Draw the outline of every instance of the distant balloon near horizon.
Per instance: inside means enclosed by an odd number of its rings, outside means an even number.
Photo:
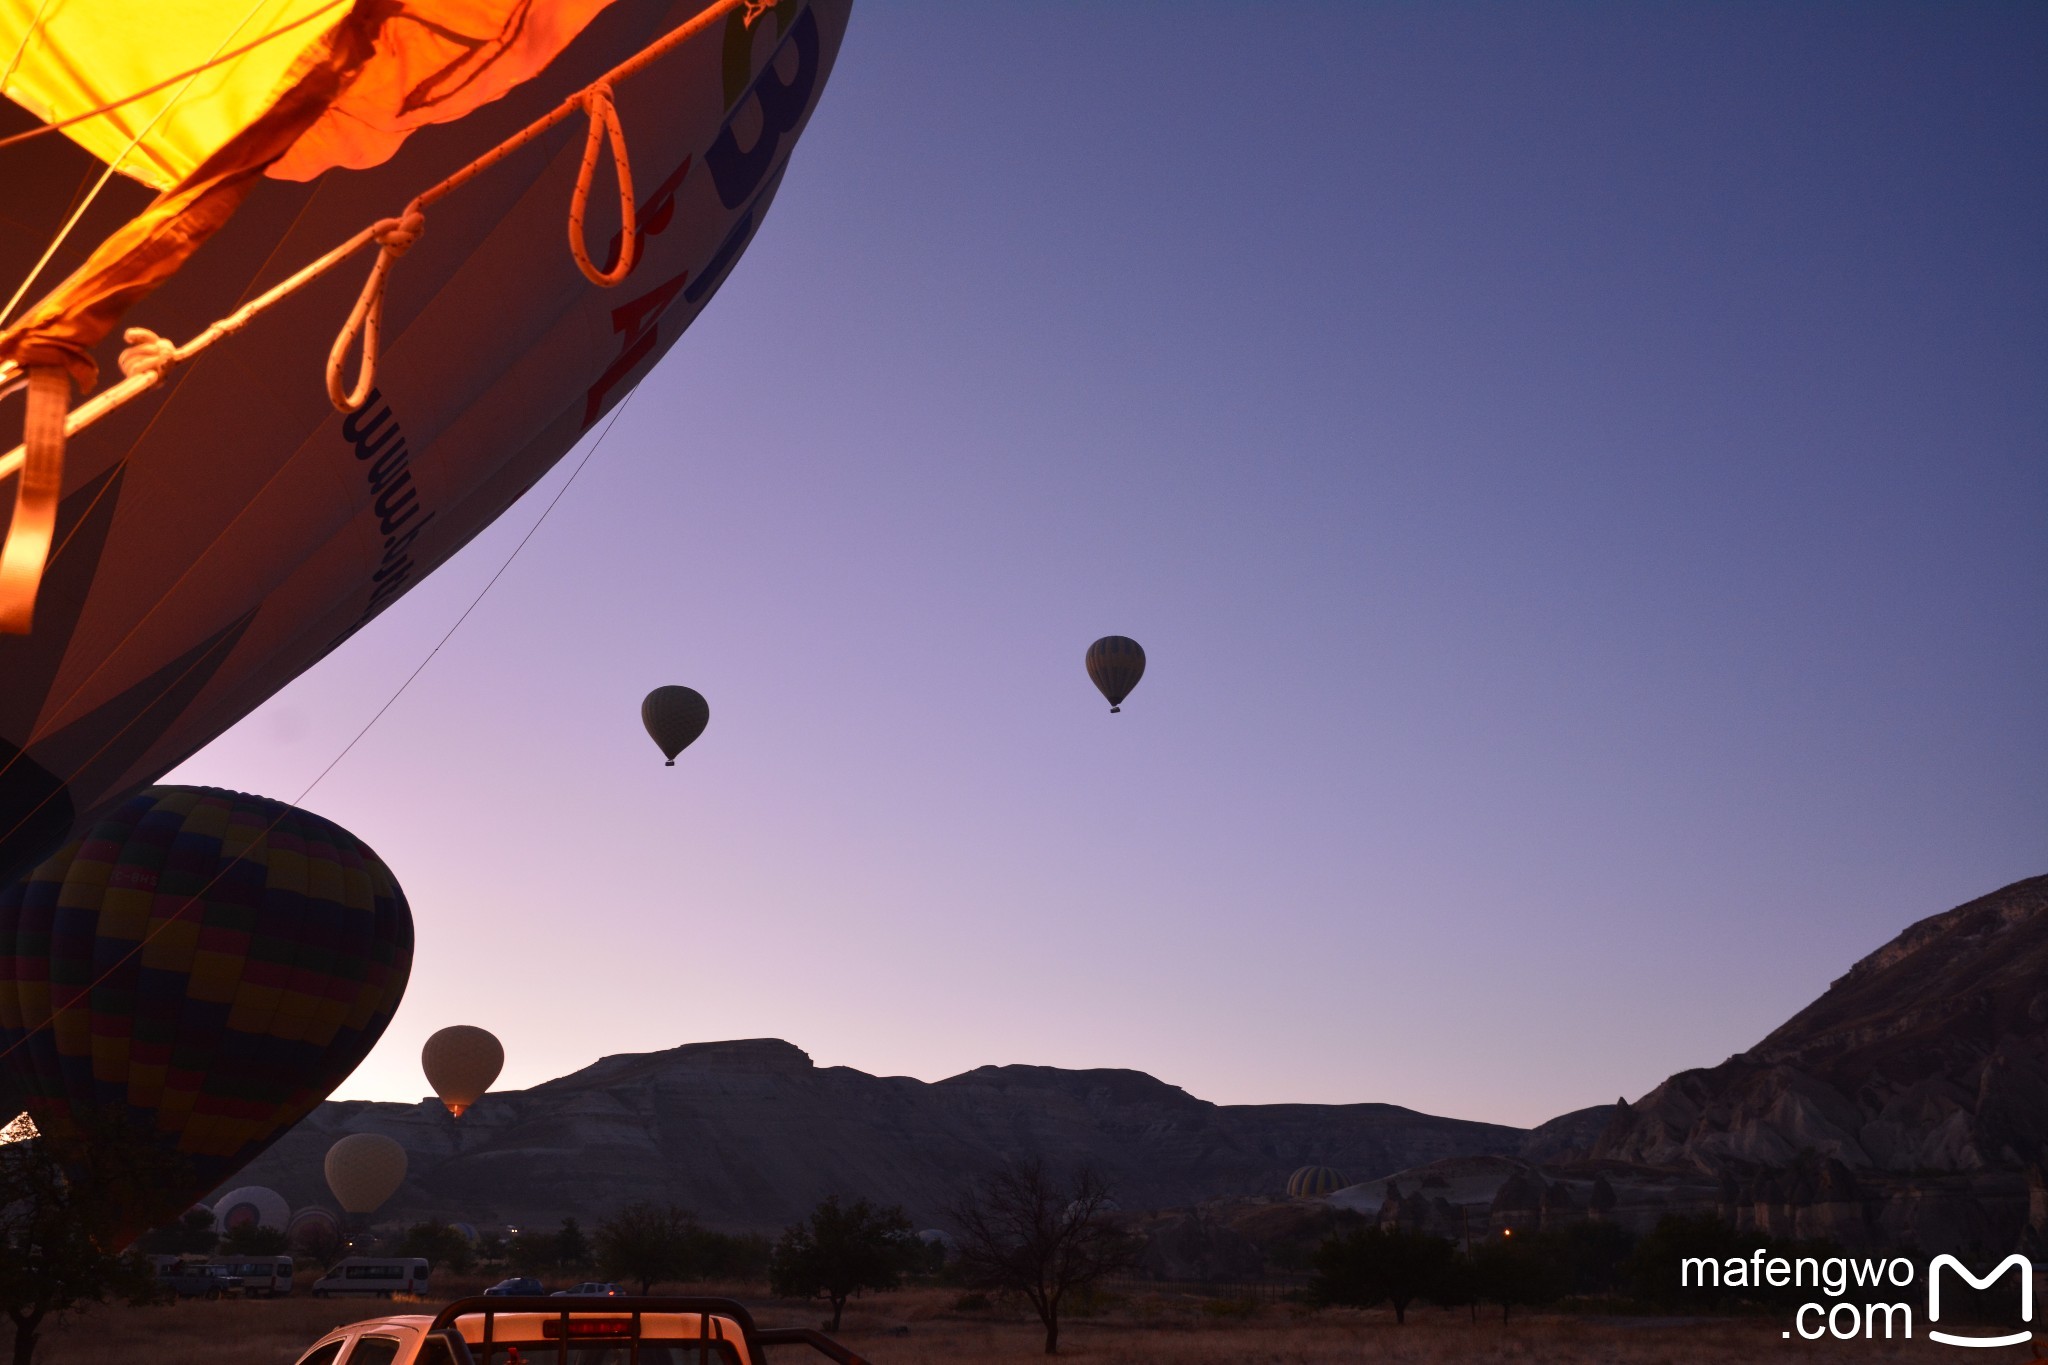
[[[709,710],[707,700],[694,689],[679,685],[666,685],[652,690],[643,700],[641,712],[644,727],[666,758],[665,766],[674,766],[676,757],[702,734],[708,724]]]
[[[314,1205],[298,1209],[292,1215],[286,1229],[287,1240],[295,1249],[306,1250],[338,1243],[341,1231],[341,1222],[332,1211],[322,1206]]]
[[[1134,640],[1118,634],[1099,638],[1086,650],[1085,665],[1090,678],[1109,702],[1112,714],[1119,713],[1122,702],[1138,684],[1146,670],[1145,650]]]
[[[1289,1198],[1298,1199],[1309,1199],[1323,1197],[1346,1187],[1347,1182],[1342,1174],[1332,1168],[1321,1166],[1304,1166],[1293,1173],[1287,1182],[1286,1191]]]
[[[452,1025],[439,1030],[427,1039],[422,1050],[422,1066],[432,1089],[456,1120],[489,1089],[501,1071],[506,1057],[501,1042],[489,1031],[470,1025]]]
[[[231,1232],[246,1227],[259,1227],[284,1233],[290,1221],[290,1208],[283,1196],[264,1186],[246,1186],[232,1190],[216,1201],[212,1208],[217,1228],[224,1232]]]
[[[373,1213],[395,1193],[405,1179],[408,1167],[407,1153],[398,1142],[381,1134],[357,1133],[342,1137],[329,1150],[323,1162],[326,1181],[345,1213],[363,1215]]]

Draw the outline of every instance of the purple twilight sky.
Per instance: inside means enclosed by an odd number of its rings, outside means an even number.
[[[522,1087],[615,1052],[780,1035],[824,1063],[934,1079],[990,1062],[1141,1068],[1215,1102],[1374,1100],[1519,1125],[1626,1094],[1749,1046],[1905,924],[2048,866],[2048,6],[2010,5],[860,4],[836,71],[764,229],[712,307],[640,389],[583,475],[449,645],[304,804],[356,830],[394,865],[414,905],[419,957],[397,1022],[341,1096],[417,1099],[422,1038],[453,1021],[494,1029]],[[294,798],[426,655],[561,487],[581,448],[457,560],[172,777]],[[639,728],[640,696],[667,681],[707,694],[711,728],[670,770]],[[1081,672],[1084,647],[1106,632],[1140,639],[1151,671],[1114,718]]]

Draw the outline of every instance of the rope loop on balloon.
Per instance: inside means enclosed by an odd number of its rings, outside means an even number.
[[[576,99],[588,117],[587,135],[568,218],[568,237],[573,256],[583,276],[601,287],[615,287],[632,272],[637,256],[637,220],[630,161],[610,82],[602,79],[582,91]],[[608,143],[618,191],[621,222],[619,257],[609,272],[598,267],[588,252],[584,224],[590,192],[600,152],[603,143]]]
[[[355,305],[330,350],[326,374],[327,396],[338,411],[351,414],[363,407],[375,385],[385,287],[393,264],[409,250],[424,231],[425,219],[415,203],[399,217],[383,219],[372,226],[369,233],[381,248]],[[355,385],[345,388],[344,372],[348,351],[360,334],[361,356]]]

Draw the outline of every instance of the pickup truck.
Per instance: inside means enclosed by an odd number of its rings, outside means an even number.
[[[860,1356],[819,1331],[801,1328],[758,1328],[746,1307],[731,1299],[626,1296],[575,1307],[552,1297],[479,1296],[453,1301],[434,1314],[385,1315],[332,1330],[298,1358],[297,1365],[766,1365],[765,1347],[801,1344],[819,1352],[837,1365],[868,1365]]]
[[[244,1283],[241,1277],[230,1275],[222,1266],[206,1264],[172,1263],[159,1266],[158,1283],[160,1287],[173,1293],[179,1298],[202,1298],[213,1300],[240,1293]]]

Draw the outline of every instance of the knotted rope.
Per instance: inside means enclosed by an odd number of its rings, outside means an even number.
[[[368,230],[381,249],[356,303],[330,349],[326,373],[327,393],[336,410],[352,413],[363,406],[374,387],[386,280],[394,263],[407,252],[425,230],[425,219],[414,201],[399,218],[382,219]],[[360,333],[362,345],[357,381],[352,388],[344,388],[343,375],[347,352]]]

